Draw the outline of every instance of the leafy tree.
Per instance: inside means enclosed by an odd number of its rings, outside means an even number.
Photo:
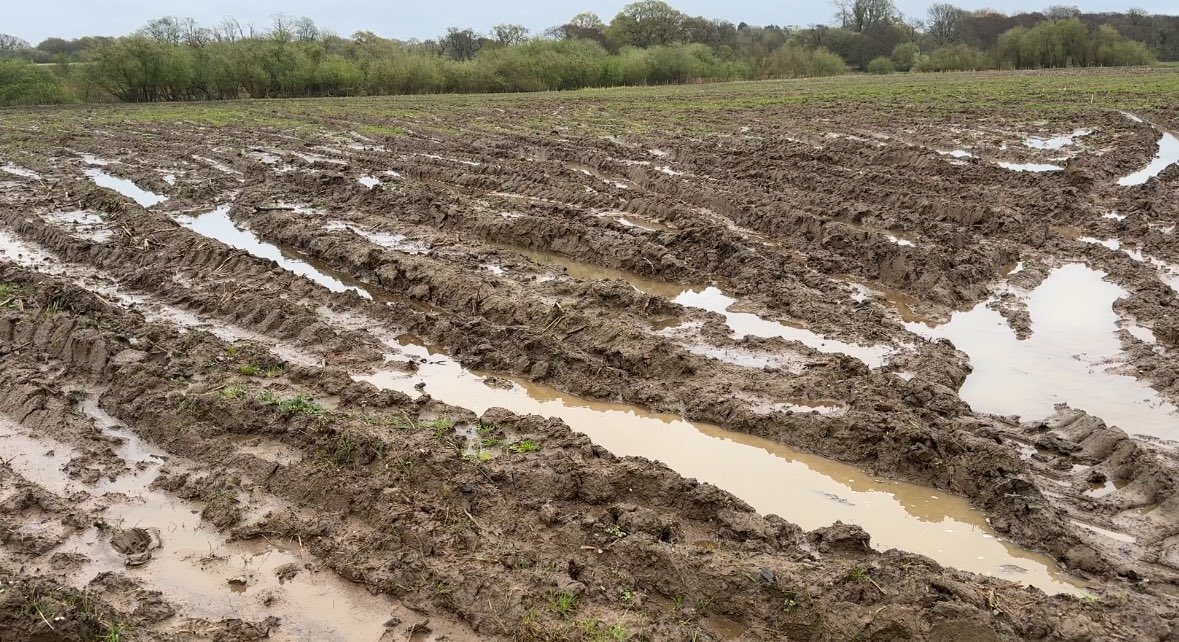
[[[606,34],[606,26],[596,14],[591,12],[586,12],[577,15],[567,23],[550,29],[548,33],[552,38],[567,40],[576,40],[580,39],[593,41],[608,49],[616,50]]]
[[[685,15],[661,0],[641,0],[625,7],[611,22],[607,30],[609,38],[620,46],[632,46],[645,48],[682,42],[684,38],[684,28]]]
[[[39,43],[36,48],[52,55],[72,52],[72,47],[71,42],[62,38],[50,37]],[[4,36],[0,34],[0,49],[4,49],[2,43]]]
[[[497,44],[501,46],[509,46],[521,44],[527,40],[529,35],[529,31],[526,27],[516,24],[501,24],[493,27],[492,34]]]
[[[18,37],[6,34],[0,34],[0,52],[13,52],[25,49],[31,48],[30,43]]]

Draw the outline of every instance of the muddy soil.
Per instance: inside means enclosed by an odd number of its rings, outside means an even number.
[[[117,632],[125,639],[310,639],[386,640],[1171,639],[1178,572],[1179,327],[1173,317],[1179,278],[1179,167],[1166,163],[1173,116],[1095,108],[1082,119],[1029,123],[1009,113],[965,123],[914,110],[866,120],[846,112],[774,108],[719,115],[709,136],[663,128],[604,137],[576,125],[534,128],[541,106],[516,105],[470,123],[447,113],[343,111],[305,108],[299,133],[260,124],[109,122],[100,111],[44,111],[55,126],[4,125],[0,215],[0,575],[11,589],[0,594],[1,639],[87,640]]]

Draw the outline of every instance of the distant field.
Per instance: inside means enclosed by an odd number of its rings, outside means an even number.
[[[253,125],[300,129],[350,121],[369,135],[394,135],[403,132],[397,122],[428,118],[419,124],[440,129],[469,128],[501,129],[504,121],[496,110],[526,109],[527,116],[512,120],[513,126],[538,131],[559,127],[602,134],[645,131],[653,126],[682,132],[707,131],[715,125],[702,123],[693,115],[741,109],[744,118],[789,107],[818,110],[868,108],[863,122],[888,122],[897,117],[921,114],[979,116],[994,114],[1024,118],[1061,117],[1112,109],[1174,114],[1179,93],[1179,66],[1140,68],[926,74],[862,75],[807,79],[514,94],[443,95],[326,99],[292,99],[199,103],[148,104],[5,110],[3,121],[14,124],[69,118],[79,109],[95,113],[97,121],[190,122],[219,126]]]

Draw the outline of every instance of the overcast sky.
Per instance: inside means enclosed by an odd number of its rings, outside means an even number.
[[[263,28],[276,11],[292,16],[306,16],[345,37],[359,30],[370,30],[382,36],[401,39],[432,37],[443,33],[448,26],[472,27],[482,32],[502,22],[519,23],[539,32],[586,10],[597,12],[607,23],[627,2],[623,0],[504,0],[496,3],[485,0],[441,0],[436,2],[397,0],[130,0],[5,0],[6,7],[0,12],[0,30],[36,43],[49,36],[120,35],[133,31],[152,18],[168,15],[193,18],[210,25],[229,15]],[[670,3],[688,14],[755,24],[801,25],[830,21],[833,14],[830,1],[708,0],[681,0]],[[965,0],[954,3],[965,8],[989,7],[1011,13],[1054,4],[1073,4],[1085,11],[1122,11],[1133,5],[1154,13],[1176,13],[1179,9],[1177,0],[1140,0],[1128,4],[1114,0],[1050,0],[1042,5],[1014,0]],[[923,16],[930,1],[897,0],[905,15]]]

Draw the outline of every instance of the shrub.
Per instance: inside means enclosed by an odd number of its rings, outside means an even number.
[[[959,44],[936,49],[917,63],[915,70],[923,72],[966,71],[987,69],[992,67],[988,57],[977,49],[964,44]]]
[[[847,73],[847,65],[843,59],[823,48],[809,49],[787,44],[766,59],[763,65],[761,77],[784,78],[829,76]]]
[[[11,59],[0,61],[0,105],[23,105],[67,102],[69,97],[66,88],[58,76],[48,69],[23,60]]]
[[[897,69],[891,59],[886,57],[880,56],[872,60],[869,64],[867,69],[869,73],[879,75],[884,75],[896,73]]]
[[[918,62],[920,58],[920,49],[914,42],[905,42],[896,46],[892,52],[891,59],[897,70],[908,71],[912,69]]]

